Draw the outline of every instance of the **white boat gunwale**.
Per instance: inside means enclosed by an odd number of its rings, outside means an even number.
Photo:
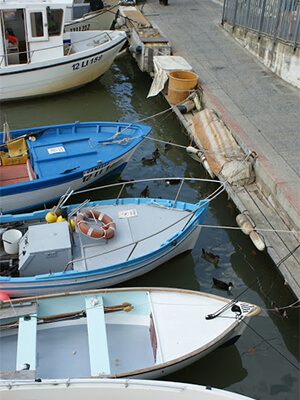
[[[0,389],[2,392],[9,391],[19,395],[21,400],[25,400],[24,393],[27,397],[28,391],[32,397],[36,391],[48,397],[46,398],[51,400],[54,393],[57,399],[72,400],[76,394],[76,399],[81,398],[82,394],[86,394],[89,399],[98,400],[100,395],[107,396],[111,399],[120,398],[116,396],[122,396],[123,400],[132,400],[132,397],[143,396],[144,393],[148,394],[151,393],[149,399],[166,400],[183,399],[196,400],[255,400],[250,397],[226,390],[205,386],[195,384],[157,380],[135,379],[126,379],[122,378],[118,379],[104,378],[64,379],[46,379],[38,383],[33,380],[24,381],[15,378],[9,381],[0,380]]]

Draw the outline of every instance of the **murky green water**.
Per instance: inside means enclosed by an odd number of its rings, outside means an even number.
[[[268,255],[257,251],[248,237],[238,231],[213,228],[203,228],[195,248],[191,253],[179,257],[165,264],[148,274],[128,282],[126,286],[160,286],[177,287],[214,293],[225,297],[229,296],[257,304],[263,309],[261,315],[251,319],[249,326],[235,346],[217,350],[210,355],[189,367],[165,378],[165,379],[211,386],[243,394],[260,400],[295,400],[299,398],[299,310],[288,309],[288,320],[270,310],[272,301],[282,307],[296,302]],[[21,101],[1,106],[1,124],[7,118],[11,129],[75,122],[73,121],[118,120],[128,122],[137,121],[153,116],[144,123],[152,126],[151,138],[170,141],[185,146],[189,145],[189,139],[174,114],[169,111],[160,116],[155,115],[170,107],[162,96],[146,99],[151,83],[150,77],[140,72],[132,58],[128,55],[116,61],[108,72],[99,80],[74,92],[42,99]],[[121,179],[140,179],[156,177],[177,176],[207,178],[206,173],[198,163],[190,158],[182,148],[176,147],[165,153],[163,143],[145,139],[133,156],[122,174]],[[205,224],[216,226],[236,226],[235,219],[237,212],[233,203],[227,199],[227,195],[223,194],[211,203]],[[194,202],[209,191],[209,185],[202,185],[195,190],[191,188],[185,192],[186,200]],[[234,287],[230,295],[213,287],[212,276],[220,279],[233,282]],[[221,256],[217,267],[201,258],[202,247]],[[161,184],[159,188],[150,186],[150,195],[163,197],[170,191],[175,192],[177,188]],[[161,156],[153,166],[142,166],[141,157],[148,158],[156,147],[160,148]],[[97,198],[97,194],[89,194],[89,198]]]

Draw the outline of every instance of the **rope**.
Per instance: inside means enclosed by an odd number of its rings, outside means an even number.
[[[270,270],[268,270],[259,277],[248,287],[237,296],[235,297],[238,298],[245,293],[261,280],[264,276],[268,274]],[[284,256],[276,265],[276,267],[278,267],[290,257],[300,246],[299,244],[298,246]]]
[[[235,303],[236,303],[238,298],[245,293],[250,289],[260,280],[267,274],[268,274],[270,270],[267,270],[266,272],[259,277],[249,286],[239,294],[230,302],[225,305],[214,313],[207,316],[207,319],[211,319],[216,317],[224,311],[228,309],[229,307]],[[300,245],[298,245],[295,249],[291,251],[284,257],[283,257],[281,261],[276,264],[276,268],[277,267],[289,257],[298,249]]]
[[[261,228],[255,227],[255,230],[258,230],[262,232],[269,232],[284,233],[288,233],[293,234],[300,233],[300,231],[295,231],[297,230],[292,231],[288,230],[278,230],[265,228]],[[222,229],[241,230],[241,228],[240,227],[230,226],[221,226],[209,225],[203,224],[202,227],[211,228]]]
[[[288,362],[299,371],[299,367],[296,365],[291,361],[282,353],[266,339],[261,335],[253,328],[244,320],[242,320],[243,323],[254,332],[265,342],[274,350]]]

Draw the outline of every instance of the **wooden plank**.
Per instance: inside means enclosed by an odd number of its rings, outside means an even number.
[[[4,319],[17,317],[18,318],[22,316],[24,316],[32,314],[36,314],[37,310],[37,303],[35,302],[33,303],[29,303],[22,305],[22,302],[20,305],[16,305],[7,307],[4,307],[0,309],[0,320],[4,320]]]
[[[276,209],[269,205],[268,201],[259,190],[256,184],[252,184],[243,189],[236,190],[231,192],[231,196],[241,211],[247,210],[254,222],[257,221],[257,225],[256,228],[259,233],[262,228],[261,232],[266,242],[268,252],[275,263],[279,262],[289,254],[289,252],[295,249],[299,243],[295,236],[292,233],[276,232],[281,230],[290,231],[278,214],[277,215]],[[281,273],[297,297],[300,292],[299,281],[300,283],[300,275],[299,260],[300,248],[295,253],[286,259],[279,267]],[[274,229],[274,231],[267,232],[263,229]]]
[[[141,26],[151,27],[151,24],[139,10],[135,9],[136,10],[130,9],[132,10],[126,10],[126,8],[123,12],[123,13],[128,19],[128,23],[132,25],[133,27],[137,28]]]
[[[18,371],[0,371],[0,380],[9,380],[7,381],[16,380],[31,380],[35,379],[35,371],[33,370],[22,370]]]
[[[28,317],[20,317],[19,320],[18,341],[17,348],[17,353],[16,370],[20,370],[24,364],[30,364],[30,370],[36,370],[36,350],[37,328],[37,315],[35,314]]]
[[[16,165],[12,165],[2,166],[0,168],[0,185],[1,187],[15,184],[23,182],[29,181],[30,179],[28,175],[27,166],[26,164],[14,164]]]
[[[104,310],[103,300],[101,296],[93,295],[85,296],[87,320],[88,335],[90,360],[91,376],[108,375],[110,374],[110,362],[109,358],[107,337]]]

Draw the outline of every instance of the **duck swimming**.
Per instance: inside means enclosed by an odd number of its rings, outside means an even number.
[[[232,282],[227,283],[223,281],[217,279],[213,277],[213,282],[216,288],[217,287],[219,289],[229,291],[231,290],[233,286]]]
[[[153,153],[152,151],[152,155],[153,159],[156,159],[160,157],[160,153],[158,148],[157,147]]]
[[[141,191],[140,196],[142,198],[148,198],[150,193],[149,190],[148,184],[143,191],[142,189],[142,193]]]
[[[152,165],[156,163],[156,159],[153,158],[147,159],[143,157],[141,160],[144,166],[145,165]]]
[[[209,252],[202,248],[202,258],[203,258],[207,261],[214,264],[217,264],[220,259],[221,258],[217,255],[212,254],[214,253]]]
[[[164,149],[166,150],[170,150],[172,148],[172,144],[170,143],[172,143],[170,139],[169,143],[167,143],[164,145]]]

